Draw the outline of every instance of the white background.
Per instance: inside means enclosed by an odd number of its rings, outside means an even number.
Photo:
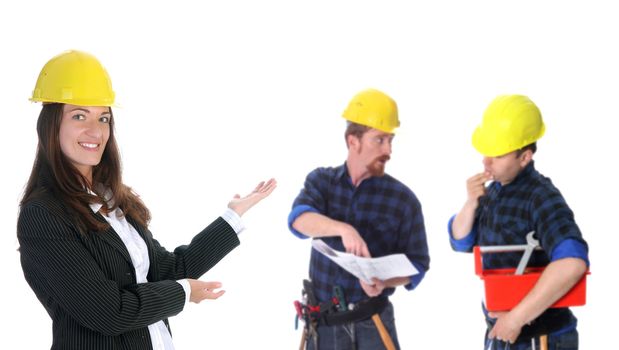
[[[190,241],[191,237],[218,216],[234,193],[247,194],[259,180],[275,177],[280,184],[272,196],[244,216],[248,228],[241,236],[242,244],[202,279],[222,281],[227,292],[221,299],[191,306],[170,321],[178,349],[239,349],[250,343],[261,349],[297,349],[301,332],[294,330],[293,300],[300,298],[301,281],[306,275],[311,242],[293,237],[287,230],[286,217],[307,173],[318,166],[341,164],[345,158],[343,108],[356,92],[367,87],[379,88],[398,100],[402,124],[387,171],[414,189],[423,205],[431,256],[431,269],[417,291],[398,290],[393,298],[402,349],[480,349],[484,326],[480,310],[481,282],[474,274],[472,256],[450,251],[445,222],[464,203],[466,178],[481,170],[481,159],[470,144],[470,136],[487,104],[499,93],[527,93],[541,109],[548,127],[535,158],[537,168],[552,179],[565,196],[590,247],[591,269],[586,306],[573,309],[578,317],[582,349],[594,349],[596,344],[613,344],[617,312],[616,281],[617,272],[616,179],[619,55],[616,51],[619,22],[611,1],[306,1],[142,1],[106,2],[24,0],[0,5],[0,98],[3,104],[0,144],[2,170],[0,213],[2,288],[0,328],[2,348],[47,349],[51,343],[51,321],[22,276],[15,234],[19,200],[31,168],[36,144],[35,124],[40,106],[27,101],[42,65],[54,55],[72,47],[96,54],[110,72],[120,108],[115,108],[116,128],[123,158],[125,181],[141,195],[153,213],[151,229],[160,242],[170,249]]]

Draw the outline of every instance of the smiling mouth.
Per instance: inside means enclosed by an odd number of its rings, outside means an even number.
[[[98,148],[99,146],[99,144],[95,143],[89,143],[79,142],[79,145],[87,149],[93,150]]]

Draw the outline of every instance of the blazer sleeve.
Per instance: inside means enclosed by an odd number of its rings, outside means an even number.
[[[82,325],[105,335],[115,336],[134,329],[140,328],[177,314],[183,309],[185,300],[182,286],[177,282],[170,280],[137,284],[128,284],[123,287],[103,271],[110,266],[99,266],[99,264],[114,264],[113,259],[105,259],[106,251],[96,251],[97,257],[87,247],[86,240],[68,220],[40,205],[27,205],[21,209],[18,221],[18,238],[20,245],[21,263],[26,279],[50,314],[54,318],[54,309],[60,308]]]
[[[148,240],[152,240],[153,253],[152,263],[152,267],[149,272],[149,280],[164,279],[179,279],[188,278],[197,279],[213,267],[225,256],[240,244],[238,237],[234,230],[223,218],[219,217],[193,238],[190,244],[177,247],[173,253],[168,251],[159,244],[148,231],[145,236]]]

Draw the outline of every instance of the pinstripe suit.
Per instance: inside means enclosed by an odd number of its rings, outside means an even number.
[[[177,279],[200,277],[240,243],[233,229],[220,217],[193,238],[189,245],[177,247],[173,253],[166,251],[152,236],[148,230],[127,217],[147,244],[150,262],[148,277],[149,283],[136,284],[135,271],[128,252],[120,237],[111,227],[102,232],[90,232],[85,235],[80,233],[67,208],[50,194],[44,194],[26,203],[21,209],[17,228],[22,267],[27,281],[53,320],[53,340],[52,349],[152,349],[147,325],[163,319],[167,323],[167,318],[178,314],[184,308],[185,294]],[[100,221],[105,219],[97,214]]]

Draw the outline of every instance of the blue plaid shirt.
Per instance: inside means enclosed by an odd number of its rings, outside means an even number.
[[[348,223],[354,227],[365,241],[372,257],[378,257],[398,253],[404,253],[420,273],[411,277],[411,282],[405,286],[410,291],[419,284],[429,267],[429,258],[423,216],[420,203],[412,191],[396,179],[386,174],[381,177],[373,177],[366,179],[357,187],[353,186],[345,164],[339,167],[317,168],[307,176],[304,187],[294,202],[293,207],[288,219],[289,228],[297,237],[308,238],[293,228],[292,224],[298,216],[306,212],[316,212],[336,220]],[[346,300],[354,303],[367,298],[357,278],[340,267],[322,254],[312,248],[309,273],[314,286],[315,295],[319,301],[331,300],[333,293],[333,287],[338,284],[343,288]],[[335,237],[322,237],[323,241],[336,250],[345,251],[340,236]],[[381,295],[386,296],[393,294],[395,288],[386,288]]]
[[[587,246],[575,221],[573,213],[558,190],[551,181],[535,170],[534,163],[530,162],[511,183],[503,186],[498,182],[493,182],[488,186],[486,195],[480,198],[472,231],[469,235],[460,240],[454,240],[451,231],[453,216],[449,223],[450,241],[455,251],[471,251],[474,245],[486,246],[507,245],[526,245],[526,233],[533,231],[543,250],[534,252],[528,266],[545,266],[551,261],[569,257],[581,258],[588,263]],[[508,268],[516,268],[523,252],[507,253],[485,254],[483,260],[485,269]]]

